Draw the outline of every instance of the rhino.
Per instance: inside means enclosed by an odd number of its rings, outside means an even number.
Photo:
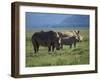
[[[48,52],[52,51],[53,53],[55,49],[58,50],[60,49],[61,43],[61,39],[58,34],[57,32],[53,31],[41,31],[39,32],[35,32],[32,36],[32,42],[34,49],[34,50],[36,54],[39,50],[39,46],[49,47],[48,48]]]
[[[73,44],[75,48],[76,47],[76,43],[82,41],[83,38],[82,37],[80,34],[80,31],[78,30],[74,31],[70,31],[64,32],[58,32],[58,33],[61,38],[61,49],[63,49],[63,45],[69,45],[70,47],[71,49]]]

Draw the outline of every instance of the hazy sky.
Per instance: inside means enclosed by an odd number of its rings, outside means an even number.
[[[82,26],[88,27],[89,25],[89,15],[76,15],[72,14],[74,15],[70,14],[58,14],[44,13],[40,13],[26,12],[25,17],[26,15],[26,28],[35,28],[46,27],[50,28],[51,27],[57,27],[58,25],[58,27],[62,26],[67,27],[71,26],[75,26],[84,27]]]

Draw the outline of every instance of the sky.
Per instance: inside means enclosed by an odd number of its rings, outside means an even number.
[[[30,12],[26,12],[25,15],[26,27],[27,29],[38,28],[56,28],[63,27],[61,28],[65,27],[63,28],[68,27],[89,27],[89,15],[83,15],[69,14],[61,14],[47,13],[38,13]]]

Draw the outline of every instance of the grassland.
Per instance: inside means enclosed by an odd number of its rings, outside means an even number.
[[[42,47],[41,45],[39,51],[36,55],[34,52],[33,47],[31,41],[31,37],[34,32],[36,32],[36,30],[30,31],[26,31],[26,67],[30,67],[43,66],[51,66],[66,65],[74,65],[85,64],[89,64],[89,33],[88,29],[84,29],[80,30],[82,37],[83,35],[83,40],[82,42],[78,42],[75,49],[74,46],[71,50],[68,45],[64,45],[64,48],[61,50],[53,52],[51,52],[51,56],[49,53],[48,55],[48,48],[46,47]],[[59,29],[61,30],[56,30],[54,31],[59,31],[64,32],[68,30]]]

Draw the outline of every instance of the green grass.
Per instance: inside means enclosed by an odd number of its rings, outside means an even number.
[[[43,66],[51,66],[66,65],[74,65],[85,64],[89,64],[89,31],[84,29],[85,30],[81,29],[83,30],[80,30],[82,37],[83,35],[83,40],[82,42],[78,42],[75,49],[74,46],[71,50],[68,45],[64,45],[64,48],[63,49],[58,51],[57,50],[54,52],[50,52],[52,53],[48,54],[48,49],[49,48],[45,47],[40,46],[39,52],[35,54],[33,48],[31,41],[31,37],[34,32],[36,32],[36,30],[34,31],[26,31],[26,67],[30,67]],[[59,31],[64,32],[68,30],[57,30],[55,31]]]

